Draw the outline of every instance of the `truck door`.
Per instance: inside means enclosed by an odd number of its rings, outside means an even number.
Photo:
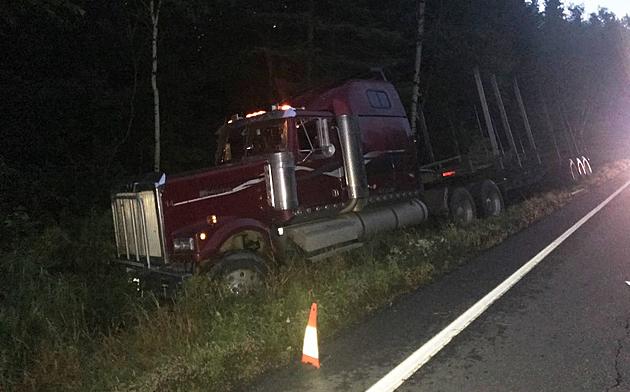
[[[296,172],[298,199],[300,203],[300,208],[309,212],[314,212],[318,210],[333,210],[325,207],[347,200],[344,190],[343,163],[335,123],[333,117],[297,117],[296,122],[296,127],[298,147],[296,162]]]

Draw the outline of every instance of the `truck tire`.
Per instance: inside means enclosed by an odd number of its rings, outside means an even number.
[[[578,172],[580,176],[585,176],[587,175],[585,167],[583,162],[580,158],[576,158],[577,165],[578,169]]]
[[[584,156],[582,156],[582,162],[585,169],[585,173],[587,177],[588,176],[592,175],[593,171],[591,166],[590,163],[589,159]]]
[[[458,187],[453,189],[450,195],[448,204],[450,217],[453,222],[458,225],[466,225],[473,221],[476,217],[475,202],[469,191],[462,187]]]
[[[486,218],[500,215],[504,210],[504,202],[500,188],[491,180],[487,179],[475,185],[473,192],[477,209],[478,216]]]
[[[569,161],[569,177],[568,177],[572,182],[576,182],[579,178],[578,168],[572,158]]]
[[[211,277],[217,279],[225,284],[228,289],[235,295],[242,295],[253,292],[261,288],[263,285],[267,270],[264,260],[258,255],[250,251],[239,251],[228,254],[222,258],[216,268],[211,275]]]

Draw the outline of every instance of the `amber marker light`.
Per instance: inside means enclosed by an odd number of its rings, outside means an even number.
[[[207,217],[207,223],[210,224],[216,224],[218,221],[217,216],[213,214]]]
[[[262,110],[258,111],[255,112],[251,113],[250,113],[246,115],[246,118],[249,118],[261,115],[266,113],[266,111]]]

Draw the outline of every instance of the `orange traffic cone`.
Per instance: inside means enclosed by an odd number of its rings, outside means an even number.
[[[311,307],[308,323],[306,327],[303,346],[303,350],[302,363],[310,364],[317,368],[320,368],[317,337],[317,304],[313,303]]]

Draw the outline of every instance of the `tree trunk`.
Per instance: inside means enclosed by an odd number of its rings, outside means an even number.
[[[418,107],[420,91],[420,74],[421,66],[424,31],[425,0],[417,0],[417,21],[416,44],[416,51],[414,69],[412,100],[410,111],[411,128],[413,133],[416,133],[417,126],[416,126],[418,114]]]
[[[313,73],[314,51],[314,41],[315,19],[315,4],[314,0],[309,0],[309,8],[308,12],[309,16],[308,20],[307,43],[307,62],[306,77],[307,85],[309,89],[312,84]]]
[[[152,25],[152,72],[151,79],[154,101],[154,125],[155,131],[154,166],[154,172],[160,172],[160,154],[161,150],[160,139],[160,116],[159,93],[157,81],[157,69],[158,65],[157,48],[159,13],[160,12],[161,0],[158,0],[156,5],[154,0],[150,0],[150,10]]]
[[[543,112],[548,132],[551,136],[554,147],[557,157],[558,162],[562,162],[562,156],[558,144],[555,133],[553,122],[545,99],[541,89],[539,88],[538,92],[541,103],[542,101]]]
[[[269,48],[265,46],[262,48],[262,52],[265,58],[268,73],[269,91],[268,96],[270,101],[274,102],[278,100],[282,100],[283,98],[279,89],[277,85],[276,80],[274,73],[274,67],[272,55],[270,52]]]
[[[410,120],[411,130],[414,137],[417,133],[417,125],[419,119],[425,148],[431,162],[435,161],[433,151],[431,145],[424,115],[419,103],[420,93],[420,78],[422,54],[424,35],[425,9],[425,0],[417,0],[417,15],[416,54],[415,59],[412,97],[412,101],[410,111]]]
[[[129,100],[129,117],[125,134],[120,138],[113,148],[112,151],[103,171],[105,177],[109,177],[109,171],[120,149],[128,140],[132,131],[135,119],[136,111],[135,105],[138,87],[139,55],[134,44],[134,39],[138,23],[137,17],[130,17],[127,28],[127,33],[126,37],[129,41],[130,51],[130,56],[133,69],[133,81],[130,99]]]

